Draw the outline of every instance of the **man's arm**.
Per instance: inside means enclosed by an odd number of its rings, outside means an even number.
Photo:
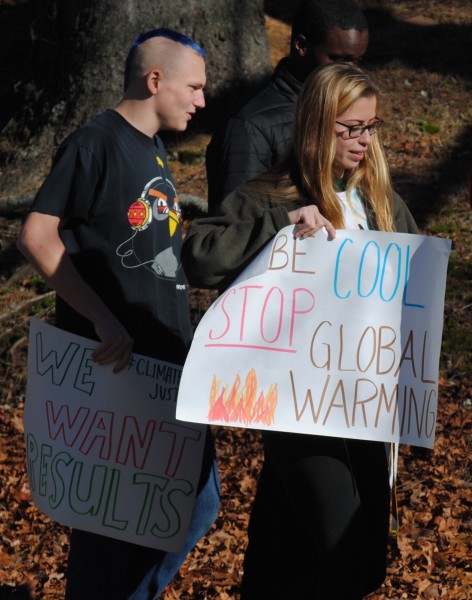
[[[127,366],[133,347],[133,339],[96,293],[83,279],[73,264],[60,237],[60,230],[63,223],[59,217],[31,211],[22,229],[17,244],[19,249],[29,262],[48,283],[68,304],[92,323],[101,343],[92,354],[92,358],[101,365],[115,363],[114,371],[119,372]]]

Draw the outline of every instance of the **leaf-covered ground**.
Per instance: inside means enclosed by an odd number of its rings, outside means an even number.
[[[471,209],[468,178],[472,172],[472,143],[471,60],[472,17],[468,0],[367,0],[359,2],[367,11],[371,25],[371,45],[364,65],[373,71],[385,91],[383,115],[387,122],[383,134],[395,185],[410,206],[424,233],[450,238],[454,244],[449,266],[441,367],[440,402],[434,451],[401,446],[398,483],[400,531],[396,542],[392,542],[388,575],[383,587],[369,599],[427,599],[466,600],[472,596],[471,543],[472,475],[470,471],[472,408],[471,360],[472,318]],[[25,471],[22,418],[26,376],[27,320],[31,313],[48,318],[51,314],[51,295],[17,253],[13,244],[21,222],[21,214],[3,214],[0,220],[1,295],[0,302],[0,599],[57,600],[63,597],[69,531],[38,512],[31,503]],[[256,431],[214,427],[222,484],[221,511],[214,527],[189,556],[179,575],[164,593],[164,600],[238,599],[247,523],[261,461],[261,442]],[[201,132],[169,147],[173,169],[181,192],[205,197],[206,191],[203,157],[208,135]],[[284,53],[289,29],[280,19],[268,18],[268,28],[274,61]],[[195,323],[212,299],[202,290],[192,290],[192,305]],[[277,2],[267,2],[274,16],[282,18]]]
[[[440,410],[434,451],[405,447],[401,449],[398,484],[400,527],[397,543],[392,543],[390,566],[386,582],[378,592],[370,596],[371,600],[423,598],[427,599],[468,600],[472,582],[470,548],[472,495],[470,465],[471,406],[472,386],[467,375],[443,381],[440,388]],[[56,600],[62,597],[65,581],[65,563],[68,545],[67,530],[37,511],[31,503],[25,471],[22,432],[22,402],[1,407],[0,430],[2,445],[0,452],[2,489],[0,493],[0,600],[10,598]],[[261,458],[261,445],[257,431],[215,428],[222,485],[222,498],[220,514],[212,529],[189,556],[180,573],[164,594],[164,599],[237,599],[246,537],[246,528]]]

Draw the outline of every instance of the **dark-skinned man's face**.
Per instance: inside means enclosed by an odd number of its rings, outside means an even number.
[[[338,28],[334,28],[328,32],[325,39],[321,42],[313,46],[303,38],[295,43],[300,53],[300,46],[304,46],[304,52],[303,61],[307,75],[317,67],[326,64],[339,61],[355,63],[364,55],[367,49],[369,37],[367,30],[362,31],[358,31],[354,29],[345,30]]]

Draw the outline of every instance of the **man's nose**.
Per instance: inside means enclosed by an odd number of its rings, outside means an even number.
[[[194,101],[194,105],[198,108],[204,108],[205,106],[205,99],[203,90],[197,90],[195,93]]]

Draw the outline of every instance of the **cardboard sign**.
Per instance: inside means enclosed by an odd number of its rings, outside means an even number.
[[[91,354],[98,342],[74,335],[32,318],[30,327],[27,389],[24,418],[28,476],[33,500],[42,511],[65,525],[146,546],[171,551],[180,551],[184,545],[200,473],[206,427],[175,421],[176,398],[182,370],[179,366],[133,353],[127,370],[115,375],[111,367],[100,366],[92,361]]]
[[[303,240],[294,240],[292,226],[280,231],[262,252],[210,308],[198,326],[183,372],[177,406],[177,417],[193,422],[412,444],[432,448],[434,441],[438,395],[438,372],[441,342],[446,274],[451,241],[418,235],[365,231],[338,230],[335,240],[328,240],[324,232]]]

